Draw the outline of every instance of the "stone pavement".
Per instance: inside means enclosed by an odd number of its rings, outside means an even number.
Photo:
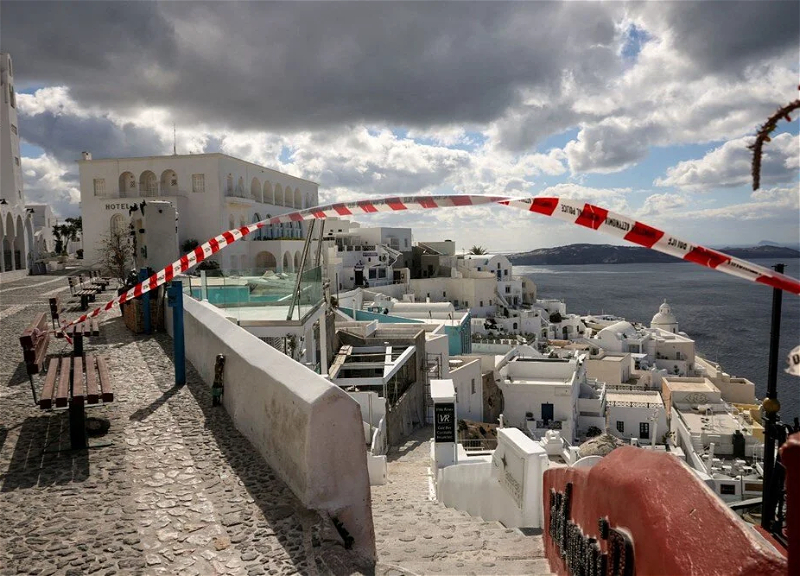
[[[103,407],[87,409],[87,415],[108,418],[112,426],[103,440],[114,445],[92,450],[41,454],[44,448],[68,448],[66,412],[43,412],[34,405],[17,338],[37,312],[48,310],[47,298],[68,283],[65,277],[40,276],[0,285],[0,526],[0,575],[33,574],[241,575],[329,573],[325,559],[341,560],[341,554],[317,515],[307,511],[239,432],[222,407],[212,407],[209,390],[189,364],[186,386],[174,388],[171,341],[164,333],[149,337],[134,336],[124,325],[118,311],[101,316],[101,338],[87,340],[86,350],[104,354],[115,382],[115,401]],[[51,339],[50,354],[66,353],[70,348],[63,340]]]
[[[540,533],[527,536],[517,529],[508,529],[497,522],[487,522],[430,500],[429,495],[428,468],[430,464],[430,441],[433,427],[426,427],[414,432],[405,445],[389,453],[388,484],[372,487],[372,503],[378,553],[377,573],[383,576],[398,576],[402,574],[475,575],[550,574]]]

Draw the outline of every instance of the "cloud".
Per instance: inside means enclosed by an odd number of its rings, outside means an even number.
[[[488,123],[518,100],[521,87],[535,85],[548,92],[560,83],[563,68],[570,67],[580,78],[595,82],[617,60],[612,44],[615,38],[614,6],[541,3],[340,3],[318,2],[290,3],[235,2],[217,3],[156,3],[116,2],[111,6],[81,2],[41,2],[34,5],[12,1],[4,3],[3,36],[5,49],[20,56],[18,82],[33,84],[44,78],[50,84],[69,83],[79,101],[111,107],[170,106],[181,123],[213,121],[221,127],[250,128],[255,120],[262,129],[298,131],[349,123],[383,122],[420,127],[458,123]],[[90,42],[75,30],[94,30]]]
[[[64,164],[46,153],[36,158],[23,158],[21,166],[23,177],[25,199],[27,203],[46,203],[50,205],[55,215],[61,218],[79,215],[80,192],[77,167]]]
[[[719,147],[712,150],[699,159],[684,161],[668,169],[665,177],[656,179],[654,185],[662,187],[674,187],[685,190],[700,192],[722,187],[732,187],[750,184],[752,180],[751,171],[752,152],[746,147],[754,141],[754,137],[744,137],[729,141]],[[797,180],[800,163],[800,136],[784,133],[772,138],[771,142],[765,144],[761,170],[762,180],[765,184],[785,183]]]
[[[686,197],[678,194],[672,194],[666,193],[664,194],[652,194],[646,198],[641,209],[637,213],[642,216],[657,215],[661,215],[673,212],[688,205]]]
[[[800,207],[800,193],[797,188],[775,188],[764,191],[756,191],[750,198],[754,201],[725,206],[685,212],[682,217],[695,220],[718,219],[742,221],[758,221],[773,218],[792,218],[795,224],[795,231],[797,222],[797,211]]]

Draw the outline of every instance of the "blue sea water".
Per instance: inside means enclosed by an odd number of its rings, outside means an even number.
[[[772,299],[773,289],[689,263],[678,262],[661,264],[574,265],[566,266],[514,266],[515,273],[531,277],[538,286],[538,298],[560,298],[567,303],[567,312],[581,314],[606,312],[648,325],[664,299],[668,301],[679,322],[679,328],[696,341],[696,349],[707,358],[719,362],[724,370],[733,376],[746,377],[755,383],[757,397],[763,397],[766,392]],[[789,293],[783,293],[778,378],[777,386],[783,420],[790,422],[794,416],[800,416],[800,378],[785,373],[788,352],[800,343],[800,297]],[[786,260],[785,274],[796,278],[800,277],[800,260]],[[774,260],[754,260],[753,262],[767,268],[775,264]]]

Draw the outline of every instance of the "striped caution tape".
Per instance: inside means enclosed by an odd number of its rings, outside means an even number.
[[[178,260],[119,296],[62,327],[59,331],[97,316],[115,306],[136,298],[158,287],[190,269],[227,246],[268,225],[374,213],[499,204],[541,214],[593,229],[663,253],[742,278],[800,295],[800,281],[743,260],[683,240],[640,222],[591,204],[554,197],[527,198],[517,199],[499,196],[467,195],[427,195],[421,196],[393,197],[345,203],[338,203],[287,213],[224,232],[184,255]]]
[[[539,197],[499,201],[502,204],[555,218],[592,229],[665,254],[745,279],[760,283],[796,294],[800,294],[800,281],[769,269],[687,241],[625,216],[594,205],[574,200],[552,197]]]

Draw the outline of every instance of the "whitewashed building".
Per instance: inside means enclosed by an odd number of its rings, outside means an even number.
[[[155,199],[172,202],[179,214],[178,240],[180,245],[191,239],[201,243],[224,231],[280,214],[318,205],[318,185],[313,182],[278,172],[274,170],[220,153],[124,158],[93,159],[91,153],[85,152],[79,163],[85,258],[89,265],[99,262],[101,242],[112,230],[126,230],[132,207]],[[304,223],[294,222],[266,228],[227,248],[214,258],[226,270],[271,270],[294,272],[299,266],[305,232]]]
[[[55,238],[53,232],[53,228],[58,222],[52,211],[51,207],[47,204],[31,203],[25,205],[32,214],[36,252],[40,255],[55,251]]]
[[[9,54],[0,52],[0,88],[2,92],[2,99],[0,103],[0,236],[2,240],[2,253],[0,257],[0,272],[3,280],[10,280],[20,276],[27,275],[36,256],[36,247],[34,237],[33,213],[25,207],[21,166],[19,134],[12,58]]]

